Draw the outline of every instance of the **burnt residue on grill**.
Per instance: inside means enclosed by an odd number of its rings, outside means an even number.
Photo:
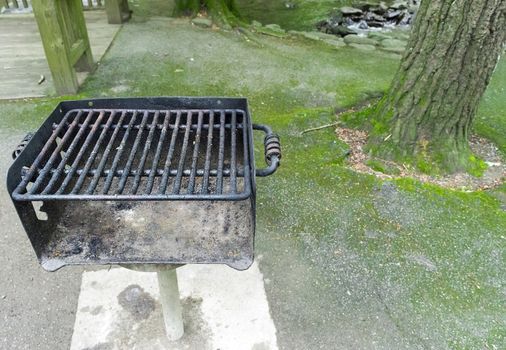
[[[205,204],[198,202],[172,202],[154,201],[140,202],[86,201],[68,202],[55,213],[49,215],[55,223],[52,236],[42,255],[43,266],[49,270],[58,268],[62,260],[67,264],[100,263],[129,263],[144,262],[148,256],[151,262],[161,262],[169,260],[175,264],[188,262],[225,263],[237,269],[245,269],[252,263],[253,251],[253,221],[250,213],[251,207],[249,200],[237,202],[214,201]]]
[[[7,186],[15,207],[41,264],[46,270],[54,271],[65,265],[88,264],[150,264],[223,263],[242,271],[252,264],[255,227],[255,176],[267,176],[275,172],[281,159],[280,139],[268,126],[252,124],[246,99],[162,97],[150,98],[101,99],[61,102],[39,129],[24,139],[14,153],[15,158],[7,177]],[[264,131],[264,154],[267,168],[255,169],[253,139],[253,130]]]

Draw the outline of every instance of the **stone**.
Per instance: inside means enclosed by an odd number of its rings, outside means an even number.
[[[407,43],[403,41],[396,39],[385,39],[380,42],[380,48],[384,51],[396,53],[401,54],[405,51]]]
[[[376,7],[378,5],[375,3],[364,1],[354,5],[354,6],[359,9],[365,12],[365,11],[369,11],[372,8]]]
[[[406,11],[405,13],[401,14],[399,21],[398,19],[398,24],[401,26],[406,26],[410,24],[411,23],[412,15],[410,14]]]
[[[391,37],[387,35],[380,32],[376,32],[372,31],[368,33],[368,37],[375,40],[380,41],[387,39],[391,39]]]
[[[203,28],[211,28],[213,23],[212,20],[211,20],[207,18],[194,18],[192,21],[192,23],[196,26]]]
[[[369,27],[380,28],[384,27],[385,23],[384,22],[370,21],[368,22],[367,22]]]
[[[363,13],[363,11],[359,9],[351,7],[341,7],[340,10],[341,13],[346,16],[357,15],[362,15]]]
[[[377,44],[377,42],[373,39],[361,36],[355,35],[349,35],[344,37],[344,42],[347,44],[352,44],[369,45],[373,45],[373,46]]]
[[[381,47],[397,48],[401,48],[404,50],[407,44],[405,41],[403,41],[396,39],[385,39],[380,42]]]
[[[353,20],[351,17],[346,17],[344,20],[343,24],[347,26],[350,26],[355,24],[354,18]]]
[[[387,20],[382,16],[372,12],[368,12],[365,17],[365,20],[369,22],[372,21],[380,22],[384,22]]]
[[[410,34],[405,32],[406,31],[399,30],[395,30],[389,33],[389,35],[393,38],[405,41],[409,40]]]
[[[358,26],[358,28],[363,30],[367,30],[369,27],[367,23],[367,22],[362,20],[362,22],[361,20]]]
[[[266,26],[262,27],[259,27],[255,28],[256,32],[266,35],[280,38],[284,38],[287,35],[285,31],[281,29],[282,30],[271,29]]]
[[[401,11],[389,11],[383,16],[388,19],[390,20],[398,18],[401,14]]]
[[[337,38],[335,39],[328,39],[324,40],[325,43],[336,48],[341,48],[346,46],[343,39],[341,38]]]
[[[276,37],[282,38],[286,36],[286,31],[276,24],[268,24],[270,25],[266,25],[263,27],[257,27],[255,28],[257,32],[263,34]]]
[[[338,25],[344,23],[344,18],[342,14],[342,13],[338,12],[340,13],[333,14],[330,19],[329,24],[332,25]]]
[[[359,34],[355,31],[345,26],[344,26],[341,25],[337,26],[329,28],[329,32],[333,34],[338,35],[343,37],[349,35],[355,35]]]
[[[349,46],[358,49],[366,51],[372,51],[376,49],[375,46],[371,45],[362,44],[352,43],[351,43],[347,45]]]
[[[391,5],[390,4],[390,8],[396,10],[403,10],[408,9],[408,2],[406,1],[398,1]]]
[[[265,29],[266,28],[273,31],[281,33],[283,33],[287,32],[283,29],[277,24],[267,24],[269,25],[265,25]]]
[[[369,13],[373,13],[381,16],[382,15],[388,10],[386,9],[381,8],[383,7],[378,6],[376,7],[374,7],[369,10]]]
[[[414,5],[410,5],[408,8],[408,12],[411,14],[415,14],[418,10],[419,6]]]
[[[310,35],[316,36],[320,39],[325,40],[331,40],[340,39],[336,37],[336,35],[329,34],[321,32],[317,32],[316,31],[312,32],[309,32]]]
[[[379,14],[383,14],[387,12],[388,8],[388,5],[384,2],[380,2],[380,4],[376,7],[374,12]]]
[[[254,19],[251,23],[252,26],[255,27],[262,27],[262,23],[259,22],[255,20]]]
[[[311,40],[321,40],[321,37],[315,32],[301,32],[300,34],[304,37]]]
[[[405,47],[380,47],[381,50],[384,51],[397,54],[401,54],[404,53],[405,49]]]

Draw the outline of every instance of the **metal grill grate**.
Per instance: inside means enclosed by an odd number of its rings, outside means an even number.
[[[75,109],[66,113],[59,124],[54,124],[52,133],[30,167],[25,167],[21,181],[13,193],[13,198],[17,200],[74,200],[187,199],[191,200],[228,199],[242,199],[250,196],[250,165],[248,153],[248,134],[249,122],[246,112],[238,109],[214,110],[173,110]]]

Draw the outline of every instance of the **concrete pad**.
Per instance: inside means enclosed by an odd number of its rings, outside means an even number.
[[[256,263],[246,271],[237,271],[223,265],[187,265],[177,270],[185,327],[185,334],[179,341],[169,342],[165,335],[156,273],[131,271],[123,268],[117,268],[83,273],[82,283],[71,346],[71,350],[94,349],[203,349],[238,350],[242,349],[269,350],[277,350],[276,330],[270,315],[263,282],[263,277]]]

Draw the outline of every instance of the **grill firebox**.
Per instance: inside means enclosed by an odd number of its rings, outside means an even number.
[[[245,269],[252,263],[255,219],[255,174],[265,176],[275,171],[280,159],[279,139],[266,126],[252,126],[246,99],[196,98],[143,98],[76,101],[62,102],[29,141],[25,142],[9,171],[8,188],[15,206],[42,266],[50,272],[68,264],[154,264],[223,263],[238,269]],[[256,171],[253,152],[253,127],[266,132],[265,140],[267,169]]]

